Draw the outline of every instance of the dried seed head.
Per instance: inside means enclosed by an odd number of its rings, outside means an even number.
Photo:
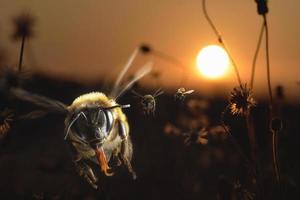
[[[13,34],[13,39],[17,40],[22,38],[24,37],[28,38],[33,36],[33,33],[32,28],[35,22],[34,18],[30,15],[26,13],[24,13],[13,19],[14,27],[15,25],[15,30]]]
[[[240,87],[235,87],[231,93],[230,100],[230,109],[232,114],[242,115],[246,115],[251,107],[254,107],[256,104],[253,98],[252,90],[249,88],[248,88],[246,84],[242,85],[238,86]]]
[[[284,99],[284,88],[280,85],[279,84],[276,88],[276,97],[279,99]]]
[[[152,50],[150,46],[146,44],[142,44],[140,47],[140,51],[145,54],[147,54]]]

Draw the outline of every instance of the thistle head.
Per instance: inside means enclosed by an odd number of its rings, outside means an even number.
[[[231,93],[230,98],[230,109],[232,114],[237,115],[246,115],[250,109],[256,105],[256,103],[253,97],[253,94],[251,88],[247,87],[247,84],[243,84],[245,85],[240,85],[239,87],[235,87]]]

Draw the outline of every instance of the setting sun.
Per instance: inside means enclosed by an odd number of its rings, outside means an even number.
[[[203,48],[199,53],[196,61],[197,67],[201,74],[205,77],[211,79],[216,79],[224,75],[228,69],[229,67],[229,59],[227,53],[222,47],[215,45],[210,45],[208,46]]]

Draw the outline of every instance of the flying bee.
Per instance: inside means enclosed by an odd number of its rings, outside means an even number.
[[[73,160],[79,174],[85,178],[94,188],[97,188],[97,179],[93,171],[86,161],[88,160],[98,164],[102,172],[107,176],[113,175],[108,164],[109,161],[114,158],[118,160],[118,164],[124,163],[135,179],[136,175],[130,163],[132,156],[132,144],[129,135],[129,127],[126,116],[122,111],[122,108],[127,108],[131,105],[119,105],[112,99],[108,98],[105,94],[98,92],[93,92],[77,97],[67,109],[69,111],[65,120],[65,137],[70,145],[73,153]]]
[[[146,115],[152,114],[154,115],[156,108],[156,98],[164,93],[161,89],[159,89],[152,95],[150,94],[142,95],[137,92],[133,90],[132,91],[133,95],[134,94],[141,99],[141,104],[144,114],[148,114]]]
[[[33,94],[21,88],[15,87],[9,87],[7,93],[15,98],[32,103],[41,109],[28,114],[28,118],[39,116],[43,116],[45,112],[51,113],[59,113],[65,115],[65,139],[70,147],[74,164],[79,175],[83,177],[93,188],[98,189],[98,180],[90,164],[95,163],[106,176],[112,176],[111,163],[110,161],[117,160],[117,165],[125,164],[135,180],[136,175],[131,165],[132,153],[133,153],[132,144],[129,133],[129,125],[126,116],[121,109],[130,107],[130,105],[121,105],[117,103],[117,99],[131,87],[136,82],[151,71],[151,62],[137,72],[131,81],[123,87],[119,87],[122,78],[131,65],[133,59],[131,58],[125,68],[119,76],[110,95],[107,95],[101,92],[93,92],[82,95],[78,97],[68,106],[61,102],[56,100],[50,99],[41,95]],[[4,86],[2,88],[8,88]]]
[[[131,105],[120,105],[115,101],[136,82],[151,71],[150,63],[136,73],[131,81],[117,93],[116,91],[119,87],[120,81],[125,74],[124,70],[118,78],[118,83],[114,85],[113,91],[110,94],[115,98],[110,98],[103,93],[99,92],[93,92],[79,96],[75,99],[71,105],[67,107],[68,113],[65,122],[65,138],[70,144],[73,154],[73,159],[78,172],[82,176],[95,188],[97,188],[97,179],[93,171],[86,161],[89,160],[99,165],[101,171],[107,176],[111,176],[114,174],[110,171],[109,160],[117,160],[118,165],[125,164],[135,180],[136,174],[131,166],[132,152],[133,154],[132,143],[129,134],[129,125],[125,114],[123,113],[122,108],[127,108]],[[129,68],[127,64],[127,69]]]
[[[178,89],[174,96],[175,100],[181,101],[185,101],[183,100],[187,97],[185,96],[194,92],[194,90],[190,90],[186,91],[185,88],[182,87]]]

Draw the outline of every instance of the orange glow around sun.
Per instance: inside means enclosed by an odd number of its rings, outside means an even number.
[[[229,68],[229,58],[227,52],[221,47],[217,45],[210,45],[205,47],[198,53],[196,61],[197,67],[200,73],[205,77],[209,79],[216,79],[220,78],[225,75]]]

